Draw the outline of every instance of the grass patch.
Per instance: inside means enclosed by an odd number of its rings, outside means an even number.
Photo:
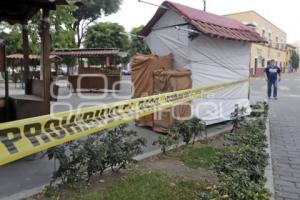
[[[182,162],[183,162],[188,166],[195,169],[200,168],[205,168],[205,169],[209,168],[213,166],[215,161],[217,158],[217,151],[214,147],[208,146],[202,146],[198,147],[194,146],[194,147],[186,149],[179,155]]]
[[[156,173],[150,173],[138,173],[124,178],[112,186],[107,190],[103,192],[94,193],[78,198],[78,200],[137,200],[155,200],[159,199],[164,200],[185,200],[198,199],[200,191],[204,190],[206,184],[198,182],[192,181],[185,181],[180,179],[172,178]]]

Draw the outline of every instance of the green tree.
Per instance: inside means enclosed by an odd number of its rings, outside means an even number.
[[[50,26],[51,40],[52,48],[72,48],[76,47],[75,37],[75,33],[72,28],[73,23],[76,21],[72,14],[77,8],[74,6],[58,6],[55,11],[51,11],[50,16]],[[1,23],[0,28],[0,37],[6,41],[8,53],[22,53],[22,26],[18,24],[13,26],[6,23]],[[30,48],[30,53],[36,54],[40,54],[41,48],[41,31],[40,33],[41,12],[38,12],[28,23],[29,34]]]
[[[291,64],[293,69],[298,70],[299,66],[299,56],[296,51],[293,51],[291,57]]]
[[[86,36],[84,44],[86,48],[118,48],[124,51],[128,49],[129,44],[129,40],[127,35],[123,34],[125,31],[124,27],[116,23],[98,23],[96,24],[91,26],[87,29]]]
[[[128,52],[130,57],[134,56],[136,53],[147,54],[151,53],[151,52],[148,46],[142,38],[138,36],[141,31],[142,31],[144,27],[143,25],[132,29],[130,33],[131,33],[131,40]]]
[[[0,38],[4,40],[6,45],[6,52],[8,55],[14,53],[21,53],[22,51],[22,42],[21,27],[20,25],[12,26],[4,22],[0,24]]]
[[[51,45],[51,50],[65,48],[76,48],[75,33],[72,27],[76,20],[73,16],[73,12],[75,12],[77,8],[76,6],[57,6],[56,10],[50,12],[50,23]],[[23,50],[22,45],[23,44],[22,37],[22,25],[16,25],[12,26],[6,23],[2,23],[0,26],[0,38],[5,40],[7,45],[7,54],[16,53],[22,53]],[[41,34],[40,30],[41,22],[41,12],[38,12],[28,23],[29,36],[30,46],[30,53],[35,54],[40,54],[41,50]],[[73,66],[76,62],[75,58],[64,58],[58,63],[63,63],[69,66]]]
[[[87,30],[84,45],[87,48],[117,48],[123,51],[124,51],[128,50],[129,44],[129,39],[127,35],[122,33],[124,33],[126,29],[122,26],[116,23],[97,23],[97,24],[90,26]],[[103,64],[104,61],[100,59],[89,59],[90,64]],[[120,59],[122,60],[116,60],[117,63],[124,63],[128,62],[128,57],[124,58]]]
[[[107,16],[118,11],[123,0],[82,0],[80,5],[78,9],[73,12],[73,15],[76,20],[73,24],[73,29],[76,33],[77,37],[77,47],[80,47],[83,39],[86,33],[86,31],[90,24],[94,22],[103,15]]]

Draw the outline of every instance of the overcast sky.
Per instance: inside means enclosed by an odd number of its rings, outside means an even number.
[[[280,28],[284,30],[288,35],[288,42],[294,42],[300,40],[300,25],[299,21],[300,17],[300,1],[296,0],[283,0],[285,1],[277,0],[207,0],[207,11],[213,13],[220,15],[249,10],[254,10],[269,20]],[[139,0],[123,0],[123,5],[122,3],[121,9],[118,13],[102,18],[101,21],[105,21],[116,22],[122,25],[129,31],[134,27],[146,24],[151,18],[154,14],[157,9],[157,7],[137,2]],[[202,0],[173,0],[171,1],[176,2],[200,9],[203,9],[203,5]],[[161,4],[164,0],[145,0],[155,4]]]

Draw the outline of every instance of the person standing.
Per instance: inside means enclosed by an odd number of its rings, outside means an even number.
[[[276,101],[277,99],[278,81],[282,80],[281,79],[281,69],[277,66],[275,64],[275,60],[271,60],[270,63],[264,71],[265,73],[265,78],[267,82],[267,94],[269,99],[270,99],[272,94],[272,89],[273,91],[273,96]]]

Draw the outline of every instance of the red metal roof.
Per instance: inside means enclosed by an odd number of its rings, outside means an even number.
[[[152,28],[155,24],[164,14],[168,8],[176,12],[184,18],[187,22],[191,24],[199,31],[212,37],[217,37],[227,39],[237,40],[242,41],[263,43],[266,42],[260,35],[249,27],[236,20],[232,19],[206,12],[193,8],[180,4],[168,1],[162,2],[162,7],[159,8],[154,16],[145,27],[141,34],[141,35],[146,36],[151,32]]]

